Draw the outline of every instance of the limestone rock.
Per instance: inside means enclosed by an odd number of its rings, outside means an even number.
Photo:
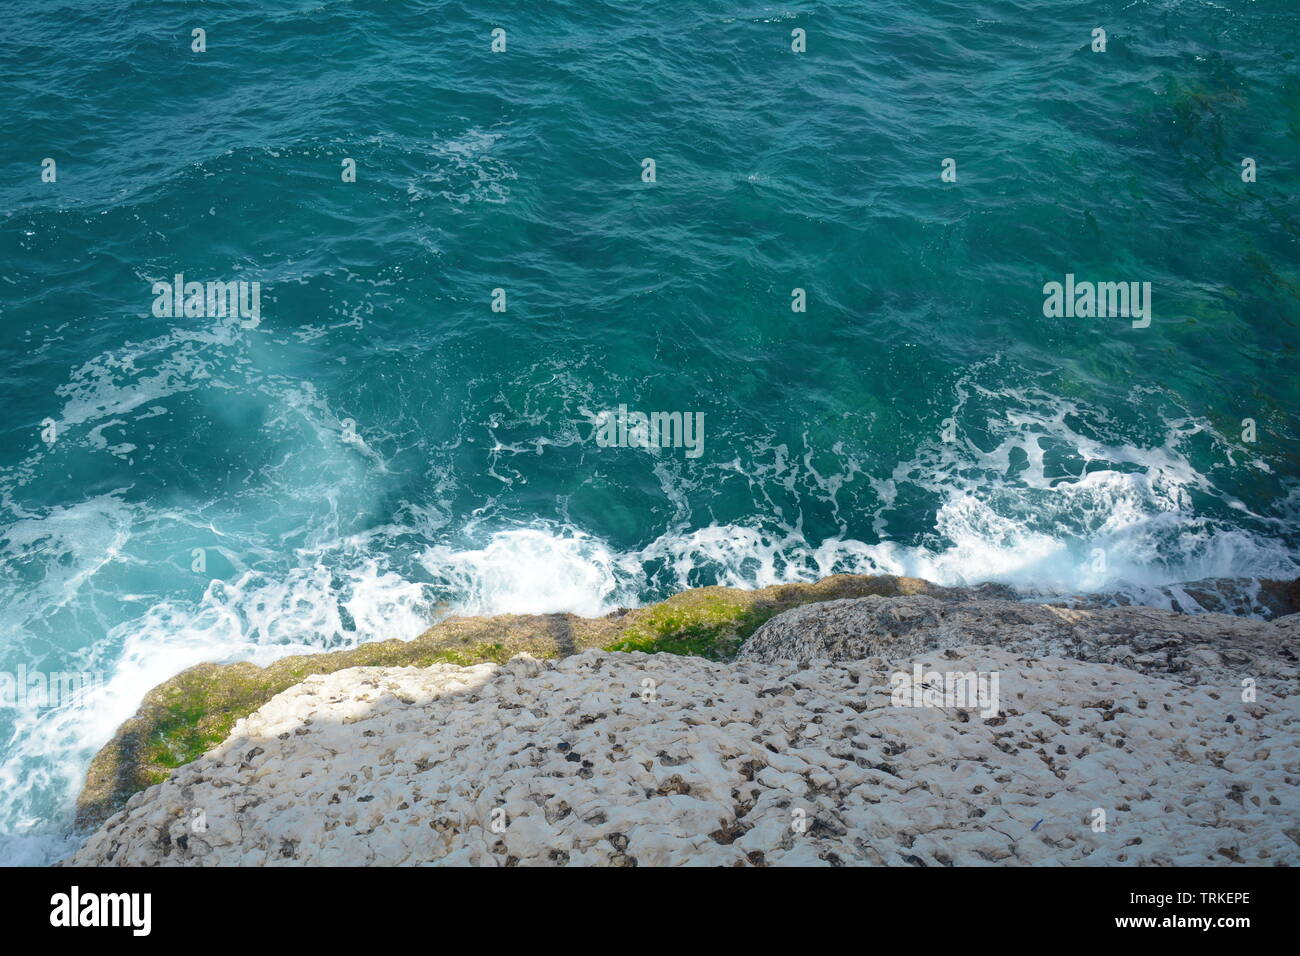
[[[924,667],[998,673],[1002,711],[990,720],[958,707],[895,706],[888,681],[914,659],[896,654],[813,664],[747,659],[731,664],[660,654],[585,652],[556,662],[517,657],[503,665],[353,668],[307,678],[239,722],[224,743],[128,801],[69,862],[78,865],[285,865],[306,864],[642,865],[1264,864],[1298,863],[1297,715],[1292,700],[1263,693],[1253,705],[1214,688],[1064,656],[1033,656],[989,642],[918,651]],[[935,607],[890,610],[896,640],[921,645],[940,629]],[[979,618],[989,627],[1041,627],[1046,641],[1064,640],[1034,608],[1024,623],[1000,606]],[[838,625],[806,647],[846,648],[850,634]],[[773,628],[763,646],[773,648],[782,628]]]

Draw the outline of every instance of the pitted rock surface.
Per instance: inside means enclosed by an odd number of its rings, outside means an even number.
[[[1254,704],[1215,688],[1062,657],[1028,655],[988,644],[922,651],[917,657],[927,669],[998,673],[1002,709],[992,720],[960,708],[895,706],[889,675],[912,669],[911,655],[809,665],[751,660],[722,664],[668,655],[584,653],[545,665],[523,655],[501,666],[349,669],[306,679],[237,724],[226,742],[132,799],[68,862],[78,865],[299,865],[303,864],[614,865],[1285,864],[1300,861],[1297,712],[1291,700],[1262,693]],[[923,635],[930,609],[897,616],[900,634]],[[1105,832],[1095,829],[1098,809],[1105,812]]]

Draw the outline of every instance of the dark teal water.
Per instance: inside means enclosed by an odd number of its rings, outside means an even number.
[[[416,634],[438,613],[573,610],[590,615],[710,582],[750,587],[843,571],[910,573],[947,583],[1002,580],[1032,591],[1127,590],[1214,575],[1295,575],[1298,541],[1296,344],[1300,307],[1300,25],[1291,1],[760,4],[559,2],[68,3],[9,0],[0,46],[0,668],[103,671],[109,686],[89,707],[0,712],[0,859],[35,862],[56,855],[85,763],[152,685],[199,660],[252,659]],[[704,452],[599,447],[586,415],[618,407],[704,413]],[[152,284],[181,272],[189,279],[260,281],[262,321],[154,317]],[[1153,320],[1045,318],[1042,286],[1069,273],[1086,280],[1151,282]],[[492,28],[507,29],[507,52],[490,52]],[[1241,181],[1242,157],[1257,160],[1258,182]],[[207,30],[207,52],[191,52],[192,28]],[[791,52],[792,29],[807,30],[807,53]],[[57,160],[57,182],[41,182],[42,158]],[[806,289],[807,312],[791,312],[791,289]],[[1088,48],[1096,26],[1109,33],[1104,54]],[[342,158],[357,160],[357,182],[341,181]],[[643,158],[656,159],[657,182],[641,181]],[[946,157],[957,160],[956,183],[939,178]],[[491,311],[493,289],[506,289],[507,311]]]

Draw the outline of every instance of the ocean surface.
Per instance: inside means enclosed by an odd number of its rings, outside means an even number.
[[[6,0],[0,49],[0,672],[96,672],[105,685],[75,706],[0,709],[0,863],[45,863],[68,850],[70,811],[88,761],[151,686],[200,661],[253,660],[415,635],[442,614],[565,611],[594,615],[714,582],[748,588],[845,572],[911,574],[948,584],[1002,581],[1034,594],[1128,591],[1211,576],[1295,577],[1300,557],[1297,354],[1300,297],[1300,23],[1293,0],[1114,2],[602,2],[167,2]],[[600,445],[593,421],[616,408],[704,414],[702,452]],[[1151,283],[1151,320],[1045,317],[1044,283],[1079,280]],[[153,284],[187,280],[259,282],[261,320],[156,315]]]

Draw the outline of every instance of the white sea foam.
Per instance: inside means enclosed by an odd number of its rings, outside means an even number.
[[[455,594],[454,611],[464,615],[567,612],[596,617],[622,604],[635,603],[639,580],[629,572],[628,562],[599,540],[574,529],[520,528],[496,532],[483,548],[458,550],[445,546],[429,547],[420,560],[432,576]]]
[[[509,164],[493,154],[493,149],[504,134],[472,128],[457,136],[433,142],[430,148],[430,167],[408,183],[407,193],[413,203],[437,196],[457,206],[477,202],[500,204],[509,202],[510,190],[509,183],[517,179],[517,174]]]

